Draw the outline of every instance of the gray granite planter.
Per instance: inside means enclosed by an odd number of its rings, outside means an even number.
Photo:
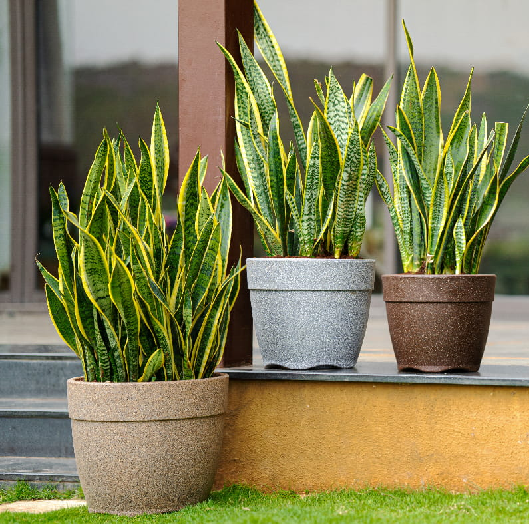
[[[85,382],[81,377],[68,380],[68,404],[71,421],[75,454],[79,476],[90,512],[132,516],[147,513],[158,513],[175,511],[187,505],[197,503],[207,498],[212,487],[220,454],[223,434],[223,416],[227,407],[228,375],[221,374],[208,379],[167,382],[133,383],[103,383]]]
[[[252,307],[252,312],[257,338],[265,365],[296,369],[306,369],[320,367],[352,368],[356,364],[365,333],[374,281],[375,260],[318,258],[248,258],[247,263],[247,275]]]
[[[480,367],[488,335],[496,277],[495,275],[445,275],[395,274],[382,276],[383,296],[385,302],[389,329],[399,371],[414,370],[425,372],[436,372],[457,371],[476,372]]]

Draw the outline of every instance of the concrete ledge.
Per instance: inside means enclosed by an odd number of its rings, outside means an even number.
[[[28,354],[35,355],[57,354],[67,358],[71,356],[78,358],[72,350],[67,345],[53,345],[31,344],[0,344],[0,357],[5,358],[10,354],[24,355],[24,359]]]
[[[44,352],[38,353],[23,352],[13,353],[1,353],[1,347],[0,349],[0,361],[14,360],[21,361],[40,361],[54,360],[79,362],[80,366],[82,366],[80,359],[76,354],[70,351],[69,353],[48,353]]]
[[[347,382],[390,383],[399,384],[447,384],[481,386],[506,386],[529,387],[529,366],[503,365],[482,365],[479,372],[473,373],[438,373],[398,372],[395,362],[379,362],[359,361],[355,368],[347,369],[294,370],[272,369],[261,366],[252,366],[232,368],[222,368],[222,372],[228,373],[231,379],[242,380],[281,380],[304,381]]]
[[[79,485],[75,458],[56,457],[14,457],[0,457],[0,489],[14,485],[19,480],[25,480],[35,486],[41,486],[47,484],[58,484],[59,489],[76,489]]]
[[[226,422],[223,453],[216,480],[217,488],[237,482],[265,489],[324,490],[336,488],[377,486],[417,488],[431,486],[460,491],[529,485],[529,388],[508,385],[505,381],[501,386],[482,380],[503,380],[499,377],[438,376],[436,380],[474,380],[474,383],[456,384],[448,382],[423,384],[416,381],[431,377],[409,374],[364,376],[359,366],[357,372],[308,372],[299,373],[265,370],[227,370],[230,375],[229,407]],[[285,380],[265,376],[282,373]]]

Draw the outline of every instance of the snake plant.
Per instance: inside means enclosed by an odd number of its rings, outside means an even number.
[[[232,223],[230,197],[226,182],[221,182],[210,197],[202,186],[207,167],[207,158],[201,158],[198,151],[184,179],[178,198],[178,223],[172,236],[167,231],[161,205],[169,167],[168,142],[161,112],[157,105],[153,123],[150,147],[140,138],[139,145],[141,157],[138,163],[126,139],[121,133],[118,140],[111,139],[105,131],[86,181],[78,215],[70,212],[68,195],[62,182],[57,191],[51,188],[53,237],[59,265],[58,279],[37,262],[44,278],[47,302],[51,319],[64,341],[82,360],[86,380],[121,382],[202,378],[210,376],[222,357],[231,309],[239,291],[240,265],[228,271],[227,259]]]
[[[410,59],[410,64],[403,84],[400,101],[396,111],[396,126],[388,128],[396,135],[396,146],[384,132],[384,137],[389,153],[393,182],[393,196],[386,180],[379,172],[376,177],[377,187],[388,208],[396,234],[404,272],[434,274],[473,274],[478,272],[484,245],[493,220],[511,184],[529,166],[529,156],[524,158],[511,172],[526,112],[522,117],[510,146],[507,149],[508,123],[497,122],[489,133],[487,118],[484,113],[478,127],[471,119],[471,71],[464,95],[454,116],[448,135],[444,139],[441,124],[441,91],[435,67],[431,69],[422,88],[419,83],[411,39],[403,21]]]
[[[224,178],[235,197],[252,215],[266,252],[273,256],[358,256],[365,230],[365,201],[372,187],[377,170],[376,150],[371,138],[380,121],[392,81],[388,80],[372,103],[373,80],[364,74],[353,87],[352,95],[348,98],[331,69],[324,86],[315,81],[319,105],[313,101],[314,111],[305,133],[295,106],[286,63],[276,39],[256,3],[254,7],[255,42],[285,98],[296,143],[286,148],[280,136],[280,122],[273,88],[266,75],[239,33],[239,40],[243,69],[239,67],[230,53],[219,44],[233,71],[235,78],[236,157],[238,169],[245,187],[245,192],[241,190],[230,175],[223,171]]]

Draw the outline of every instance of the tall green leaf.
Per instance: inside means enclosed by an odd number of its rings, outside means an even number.
[[[262,55],[282,89],[284,93],[292,124],[295,138],[302,164],[305,168],[305,159],[307,156],[307,148],[306,141],[300,119],[294,104],[287,67],[283,55],[275,37],[256,3],[254,3],[254,21],[255,41]]]
[[[343,166],[340,174],[337,198],[337,203],[336,218],[334,228],[334,254],[336,258],[340,257],[350,231],[354,221],[354,217],[356,212],[359,192],[359,180],[362,173],[363,163],[363,157],[361,140],[358,125],[349,134]]]
[[[79,218],[81,227],[86,227],[95,202],[95,198],[103,172],[106,164],[106,160],[108,152],[108,144],[106,140],[103,140],[100,144],[96,153],[95,158],[87,177],[81,199]]]
[[[152,127],[150,147],[150,155],[154,166],[155,178],[154,176],[155,186],[158,193],[158,197],[157,201],[160,201],[164,192],[169,170],[169,146],[164,122],[159,105],[157,103]]]

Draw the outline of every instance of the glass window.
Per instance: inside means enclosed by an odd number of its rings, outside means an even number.
[[[9,0],[0,0],[0,291],[9,290],[11,249],[11,184],[10,180],[11,170],[11,115],[10,111],[11,101],[10,49],[9,40],[10,36],[9,23]]]
[[[260,0],[259,5],[283,51],[289,72],[295,103],[305,130],[308,125],[313,109],[310,98],[317,100],[314,84],[315,78],[323,84],[331,65],[347,96],[351,96],[353,84],[364,72],[374,79],[374,93],[378,93],[384,83],[386,0],[375,0],[368,2],[357,0],[326,0],[324,9],[308,9],[306,0],[291,0],[285,3],[274,0]],[[363,256],[376,257],[381,269],[383,258],[383,209],[377,195],[373,193],[367,204],[367,229],[362,248]],[[276,82],[275,93],[278,102],[283,142],[287,144],[293,139],[288,113]],[[383,144],[379,135],[376,139],[377,150],[382,163]],[[258,239],[255,245],[255,253],[262,253]]]
[[[149,143],[152,120],[156,103],[160,102],[170,142],[171,163],[167,191],[168,195],[175,195],[177,187],[177,149],[178,139],[177,116],[177,3],[173,0],[158,0],[153,3],[139,0],[39,0],[37,14],[38,44],[39,158],[39,244],[40,259],[47,268],[53,267],[54,255],[50,222],[51,207],[48,188],[63,181],[69,193],[72,208],[77,209],[86,176],[105,127],[111,136],[117,136],[120,127],[134,148],[139,135]],[[175,212],[174,199],[168,197],[167,208]]]
[[[473,120],[479,123],[482,113],[486,111],[490,130],[496,121],[508,122],[510,143],[529,98],[529,38],[523,24],[529,15],[529,4],[523,0],[505,0],[501,2],[473,0],[445,0],[441,2],[434,0],[400,0],[400,16],[404,18],[414,43],[414,56],[419,68],[420,79],[423,83],[429,67],[435,66],[440,78],[442,92],[443,130],[446,135],[455,111],[464,92],[471,67],[475,67],[472,83],[472,108]],[[529,172],[525,172],[515,182],[502,205],[491,229],[480,269],[480,273],[496,273],[498,278],[496,288],[497,293],[529,294],[529,275],[527,261],[529,254],[528,228]],[[527,119],[519,147],[518,161],[529,153],[529,123]],[[399,51],[403,74],[408,65],[407,50],[403,32],[399,27]]]

